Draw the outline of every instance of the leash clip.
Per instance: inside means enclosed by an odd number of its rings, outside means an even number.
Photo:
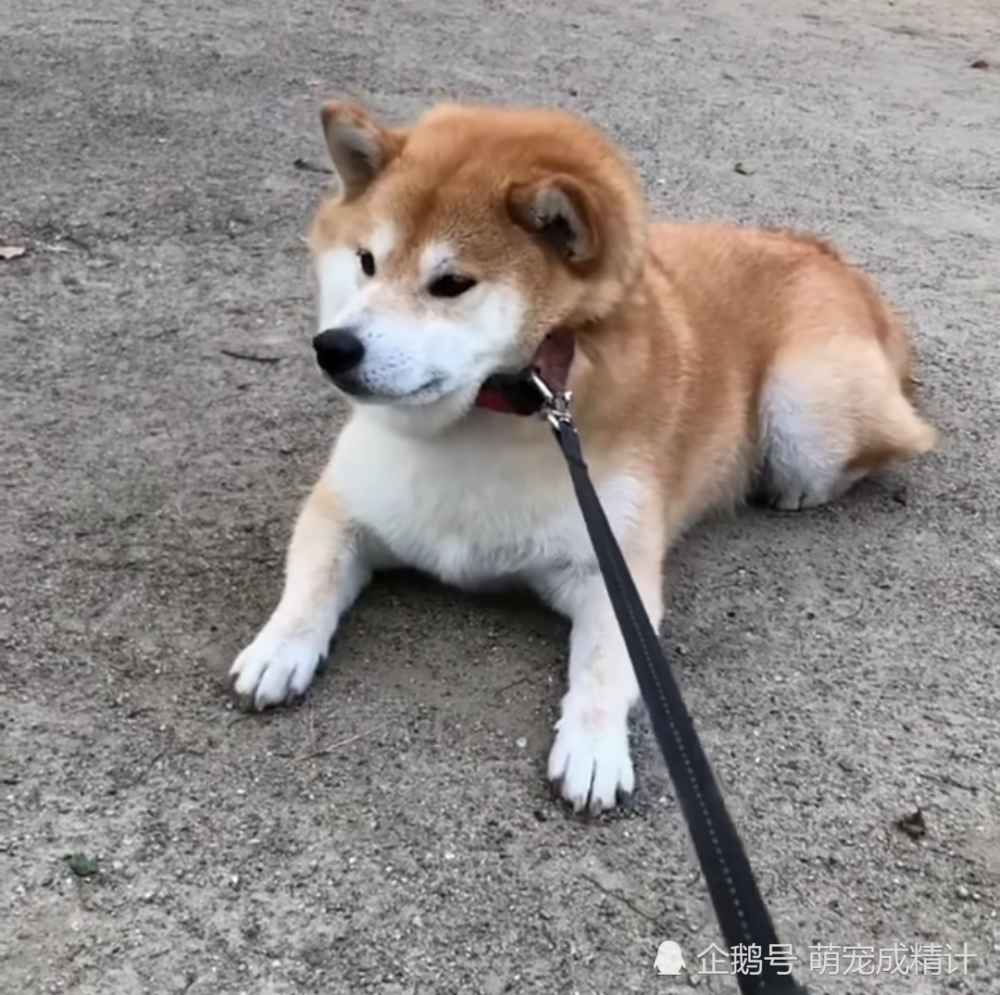
[[[557,432],[562,425],[572,425],[573,421],[570,409],[572,398],[572,392],[567,390],[557,392],[553,391],[541,376],[537,370],[531,369],[530,378],[532,384],[542,397],[542,403],[538,413],[549,423],[551,428]]]

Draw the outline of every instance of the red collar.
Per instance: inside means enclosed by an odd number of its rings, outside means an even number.
[[[557,331],[548,335],[539,348],[531,364],[554,390],[564,390],[575,351],[574,337],[566,333]],[[522,414],[519,410],[497,389],[488,380],[481,388],[474,403],[475,407],[505,414]]]
[[[508,414],[518,414],[517,409],[508,402],[501,392],[496,389],[487,381],[481,388],[474,403],[475,407],[486,409],[494,412]]]

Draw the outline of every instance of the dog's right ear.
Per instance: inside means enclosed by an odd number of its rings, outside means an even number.
[[[547,175],[534,182],[516,185],[508,193],[508,206],[515,223],[541,239],[559,258],[573,269],[584,268],[595,264],[603,248],[598,199],[580,182],[568,175]]]
[[[330,158],[341,187],[342,200],[346,202],[362,194],[387,165],[400,153],[405,142],[405,133],[376,124],[362,109],[343,101],[326,101],[321,108],[321,118]]]

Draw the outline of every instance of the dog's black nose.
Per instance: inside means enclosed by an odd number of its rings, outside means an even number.
[[[325,372],[334,377],[347,373],[354,369],[361,363],[365,351],[363,343],[351,328],[336,328],[323,331],[315,336],[313,343],[317,356],[317,362]]]

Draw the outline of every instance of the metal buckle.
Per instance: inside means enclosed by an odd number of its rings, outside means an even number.
[[[572,398],[572,391],[554,392],[541,376],[537,370],[532,369],[530,373],[530,380],[542,397],[542,403],[539,413],[550,425],[556,431],[563,425],[572,425],[572,417],[570,409]]]

